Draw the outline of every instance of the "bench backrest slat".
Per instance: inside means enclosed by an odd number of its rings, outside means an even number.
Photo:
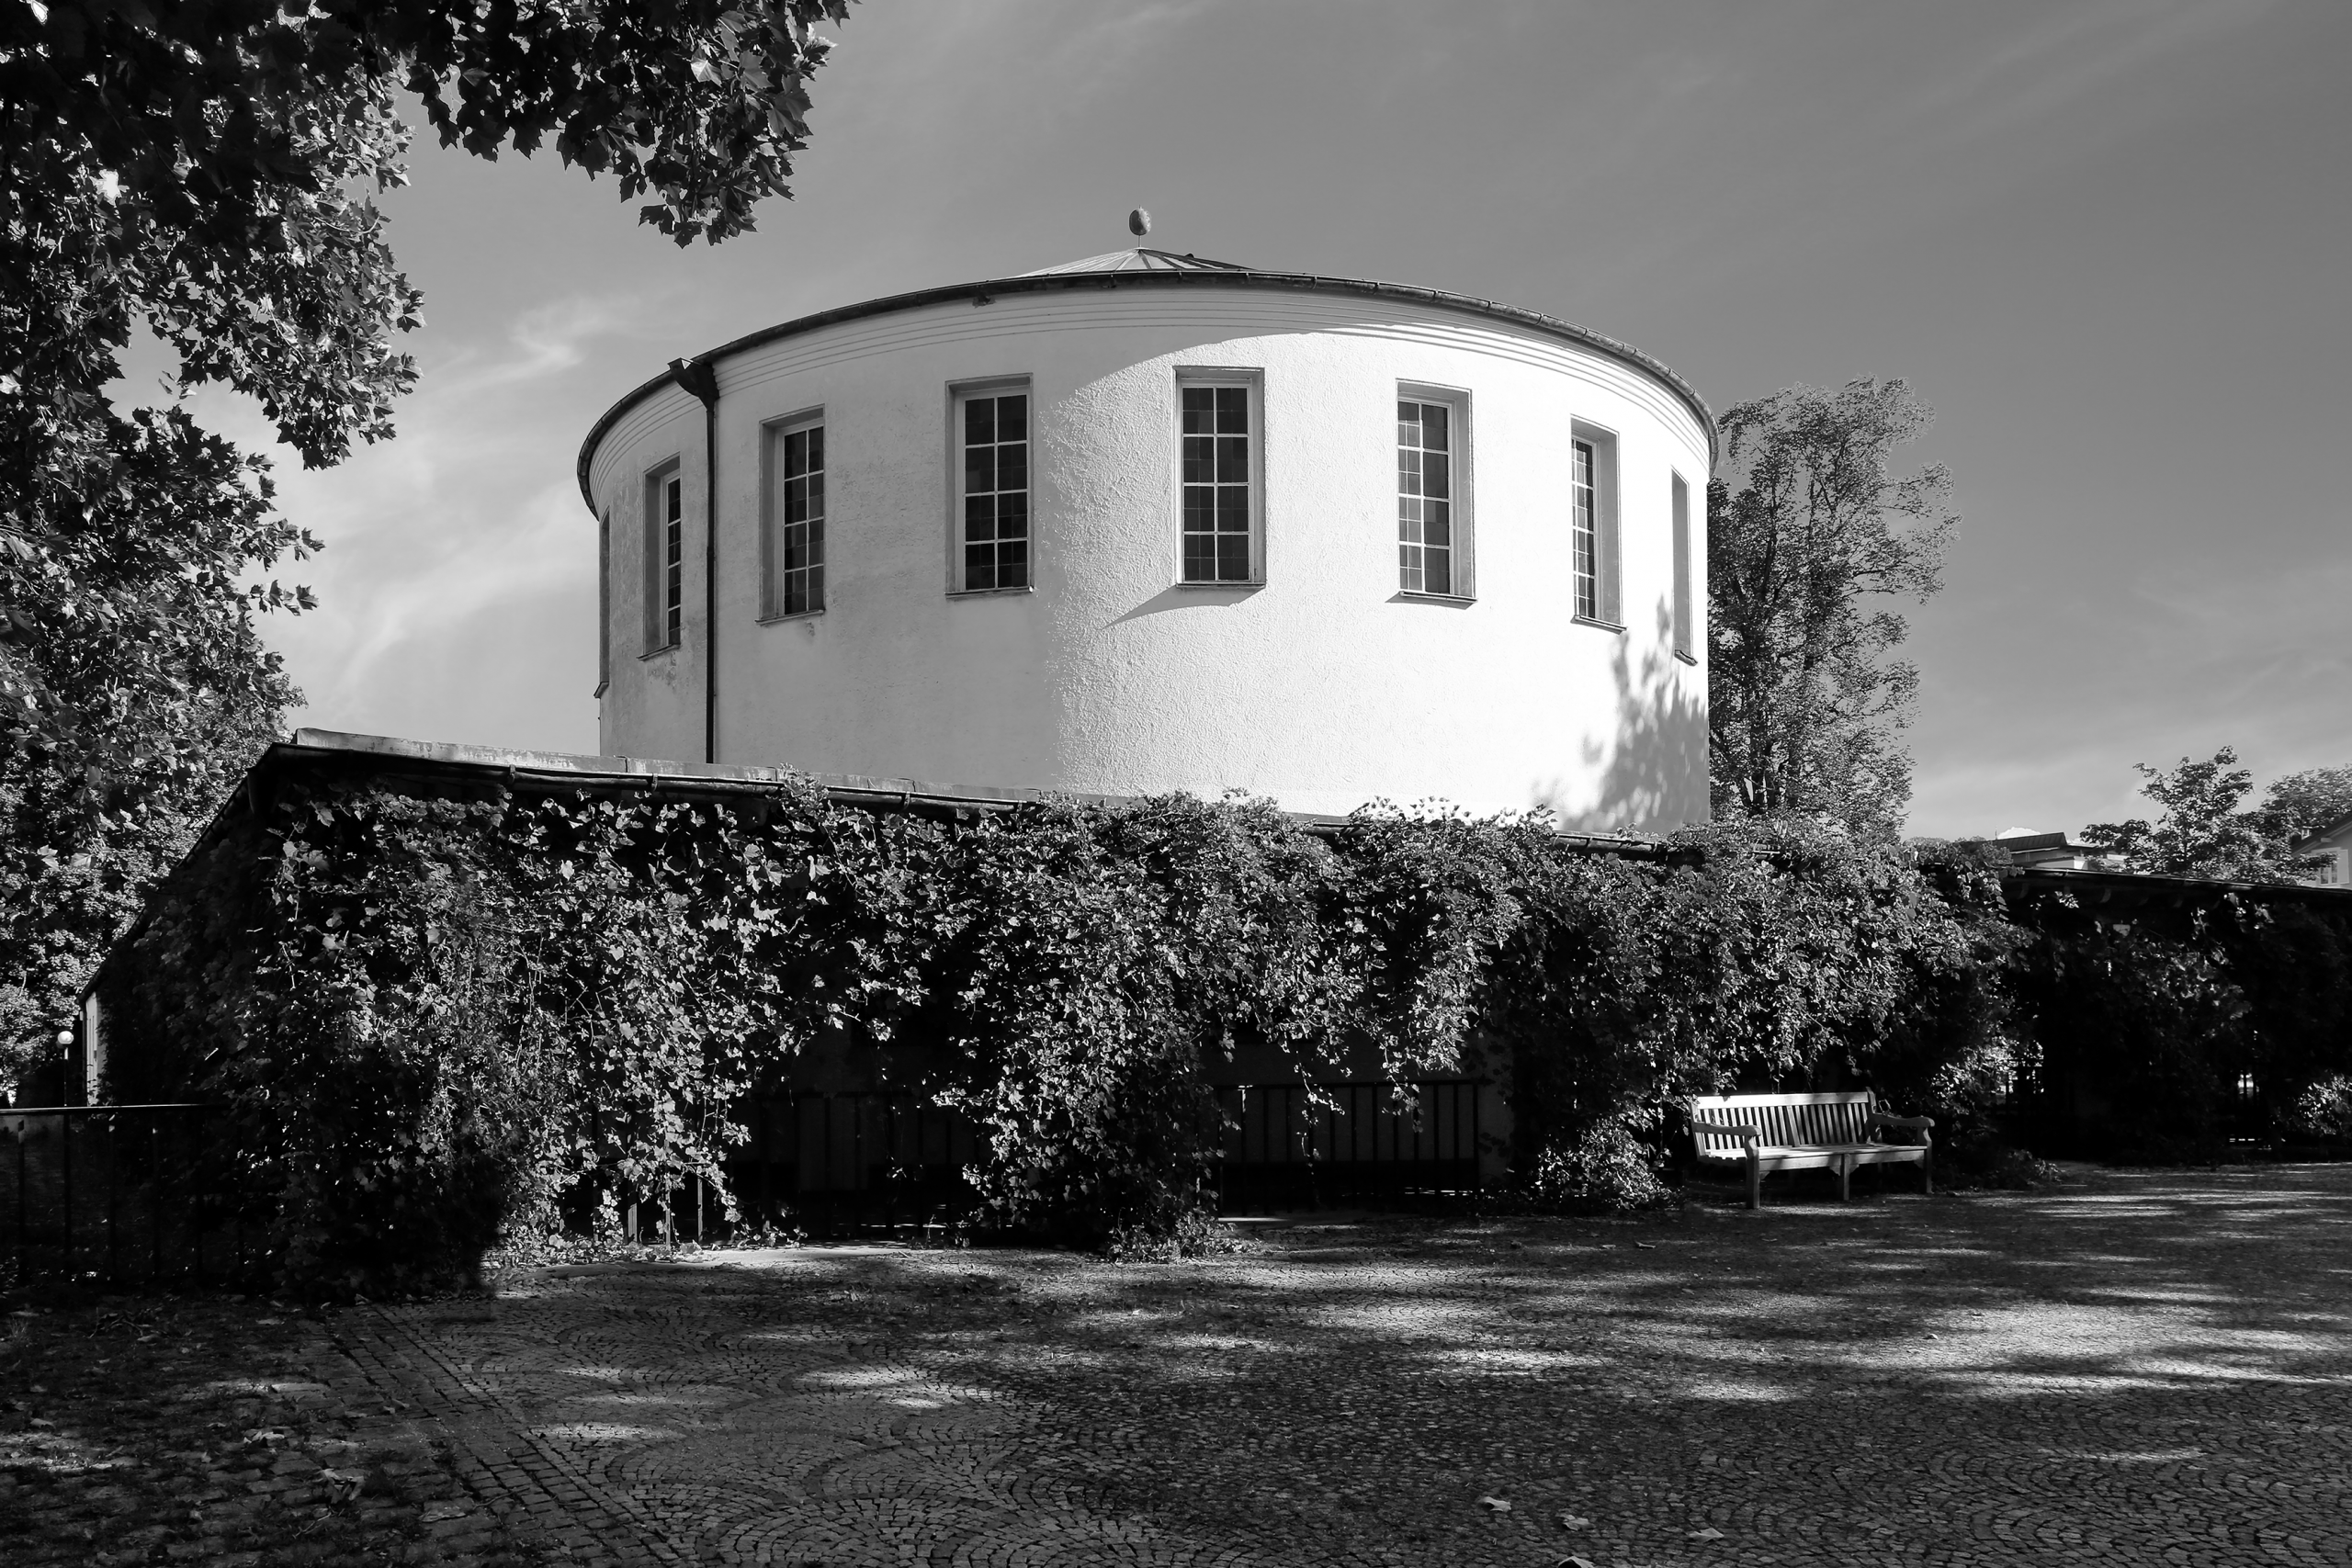
[[[1759,1129],[1766,1145],[1786,1146],[1867,1142],[1870,1114],[1874,1106],[1874,1094],[1865,1090],[1832,1093],[1752,1094],[1702,1097],[1689,1103],[1694,1139],[1700,1155],[1738,1155],[1744,1146],[1739,1137],[1713,1131],[1710,1126],[1752,1125]]]

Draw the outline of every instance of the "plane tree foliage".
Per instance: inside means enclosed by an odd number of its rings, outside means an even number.
[[[642,218],[684,244],[742,233],[761,199],[780,195],[808,133],[808,79],[831,47],[817,27],[845,18],[845,0],[493,0],[460,6],[414,0],[330,0],[295,8],[262,0],[0,0],[0,1078],[21,1067],[68,1002],[106,935],[212,808],[296,695],[256,633],[258,615],[309,607],[309,592],[271,574],[318,546],[272,509],[267,461],[200,427],[179,394],[213,385],[250,397],[305,466],[327,466],[392,432],[392,403],[417,377],[398,339],[419,324],[421,299],[399,270],[375,197],[404,180],[403,94],[444,142],[484,157],[552,148],[568,163],[614,178]],[[144,338],[175,367],[163,407],[123,406],[125,356]]]
[[[1710,738],[1714,807],[1719,816],[1809,816],[1888,834],[1897,831],[1910,794],[1910,761],[1900,742],[1919,680],[1916,667],[1894,656],[1908,633],[1896,602],[1924,602],[1939,589],[1942,559],[1957,525],[1947,471],[1934,464],[1905,477],[1894,472],[1894,449],[1924,433],[1931,412],[1901,379],[1859,379],[1833,391],[1801,385],[1732,407],[1722,417],[1723,467],[1708,491]]]

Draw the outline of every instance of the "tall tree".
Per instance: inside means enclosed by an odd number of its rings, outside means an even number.
[[[484,157],[553,145],[566,162],[616,175],[623,197],[682,244],[749,230],[755,202],[779,194],[807,132],[807,80],[831,47],[815,26],[844,19],[846,0],[509,0],[458,7],[424,0],[0,0],[0,1048],[23,1057],[57,1021],[114,923],[202,821],[296,695],[255,632],[257,615],[307,606],[308,594],[267,576],[277,561],[317,547],[271,510],[266,462],[201,429],[176,399],[162,409],[118,409],[107,395],[136,331],[176,355],[178,389],[218,383],[251,395],[307,466],[324,466],[391,432],[391,403],[416,378],[396,338],[418,324],[419,297],[396,268],[373,194],[402,181],[409,137],[395,94],[411,93],[443,141]]]
[[[1915,667],[1890,656],[1907,636],[1906,622],[1885,601],[1928,598],[1939,588],[1942,559],[1959,519],[1950,508],[1951,479],[1939,465],[1900,479],[1891,473],[1893,449],[1923,432],[1932,414],[1902,380],[1859,379],[1834,392],[1801,385],[1729,409],[1722,419],[1724,468],[1709,488],[1710,695],[1714,805],[1719,815],[1824,817],[1871,831],[1896,831],[1910,794],[1910,762],[1899,741],[1919,679]]]

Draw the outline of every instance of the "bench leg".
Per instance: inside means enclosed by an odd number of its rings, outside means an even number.
[[[1925,1191],[1927,1195],[1935,1195],[1932,1169],[1933,1162],[1932,1145],[1921,1162]]]
[[[1839,1182],[1839,1197],[1841,1202],[1849,1201],[1850,1197],[1850,1179],[1853,1167],[1850,1159],[1839,1157],[1837,1168]]]
[[[1760,1193],[1761,1168],[1759,1157],[1752,1150],[1747,1156],[1748,1197],[1751,1210],[1761,1210]]]

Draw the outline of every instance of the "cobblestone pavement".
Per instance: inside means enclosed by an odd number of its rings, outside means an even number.
[[[368,1375],[325,1322],[282,1306],[238,1298],[116,1297],[9,1313],[0,1342],[0,1563],[17,1568],[194,1562],[253,1568],[402,1562],[481,1568],[526,1568],[558,1560],[566,1527],[514,1509],[529,1490],[506,1474],[503,1424],[480,1420],[428,1386]],[[481,1314],[471,1303],[444,1304],[440,1312]]]
[[[1125,1267],[1054,1254],[823,1247],[518,1273],[487,1301],[360,1309],[325,1325],[316,1378],[353,1409],[374,1400],[432,1441],[462,1513],[446,1542],[472,1551],[533,1547],[551,1562],[1013,1565],[1093,1564],[2352,1563],[2352,1167],[2191,1173],[2088,1173],[2045,1193],[1917,1199],[1898,1178],[1844,1207],[1791,1184],[1758,1215],[1713,1198],[1672,1220],[1298,1223],[1238,1257]]]

